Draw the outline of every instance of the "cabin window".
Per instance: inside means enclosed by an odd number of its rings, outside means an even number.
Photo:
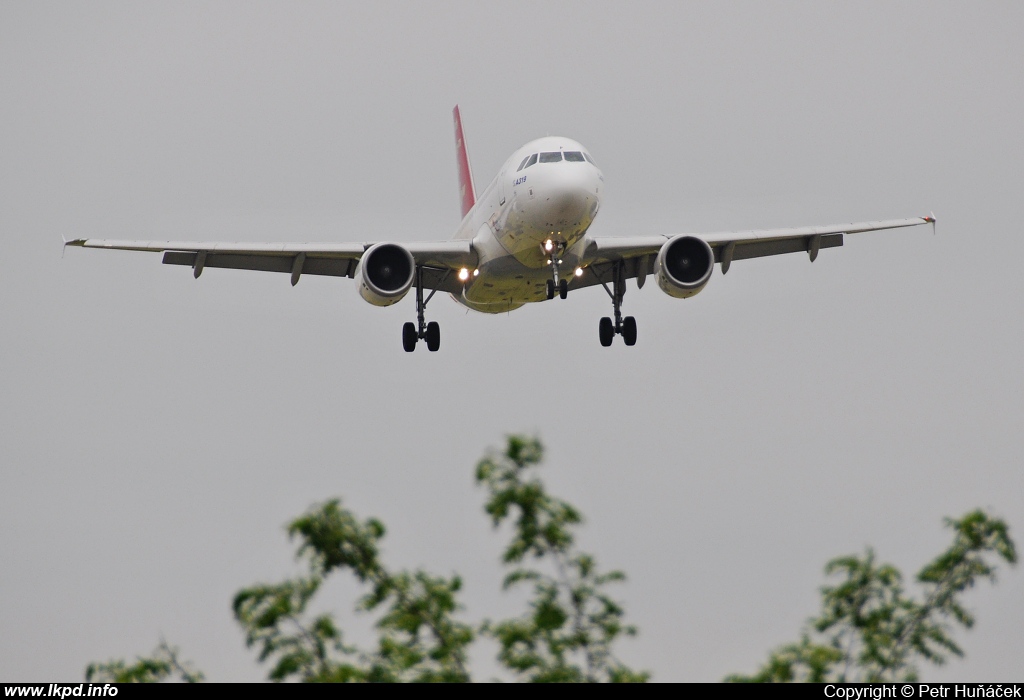
[[[523,170],[531,156],[526,156],[528,157],[524,158],[520,165],[517,169],[517,172]]]
[[[565,161],[576,162],[584,162],[584,157],[582,152],[574,151],[568,151],[563,153]]]
[[[528,168],[535,164],[538,159],[538,154],[534,154],[529,157],[527,161],[523,167]]]
[[[562,152],[544,152],[540,154],[539,163],[549,163],[558,162],[562,161]]]

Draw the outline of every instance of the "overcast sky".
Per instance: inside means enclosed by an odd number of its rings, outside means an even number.
[[[1,3],[0,20],[0,680],[75,680],[89,661],[148,653],[163,635],[215,680],[257,680],[264,677],[229,610],[235,590],[299,572],[282,526],[314,503],[338,495],[357,513],[387,522],[386,562],[464,576],[467,620],[514,613],[520,604],[499,592],[501,536],[491,532],[471,472],[479,456],[513,430],[538,434],[547,445],[546,482],[588,516],[581,543],[630,579],[615,592],[641,634],[622,646],[622,658],[661,680],[711,680],[757,668],[771,647],[797,639],[803,620],[816,612],[824,562],[869,546],[911,575],[950,541],[941,520],[981,506],[1006,519],[1024,545],[1021,191],[1024,7],[1019,3],[279,3]],[[363,303],[350,280],[306,276],[292,289],[285,274],[209,269],[200,279],[149,254],[61,249],[61,236],[244,241],[444,240],[459,222],[451,110],[459,102],[479,189],[516,147],[546,133],[578,138],[603,168],[607,190],[593,235],[631,235],[821,224],[937,214],[939,227],[855,235],[811,264],[801,255],[738,262],[689,301],[630,285],[623,310],[638,319],[639,343],[601,348],[596,327],[611,306],[600,287],[496,317],[469,312],[439,294],[427,311],[443,327],[440,353],[401,351],[401,324],[415,318],[412,298],[384,310]],[[1024,571],[1001,567],[999,580],[968,595],[977,628],[957,635],[968,657],[922,673],[924,680],[1005,680],[1020,674]],[[338,585],[323,599],[358,638],[369,620],[351,613],[355,586]],[[491,672],[487,643],[473,657],[477,670]]]

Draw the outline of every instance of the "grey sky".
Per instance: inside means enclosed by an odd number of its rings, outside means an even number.
[[[549,447],[546,480],[589,517],[582,543],[631,578],[618,592],[640,634],[622,655],[660,680],[710,680],[754,668],[814,612],[824,561],[869,545],[911,574],[949,540],[940,520],[981,505],[1006,518],[1024,543],[1020,200],[1024,9],[1017,3],[697,4],[4,3],[0,21],[0,680],[75,679],[90,660],[147,653],[162,633],[217,681],[263,677],[230,614],[230,597],[240,586],[296,572],[282,526],[312,503],[339,494],[355,512],[387,522],[386,561],[464,575],[468,619],[515,611],[516,600],[498,593],[500,537],[490,532],[471,478],[475,460],[510,431],[537,432]],[[935,210],[939,228],[857,235],[810,266],[804,256],[738,262],[693,300],[671,300],[652,285],[627,293],[625,310],[639,319],[638,346],[600,348],[596,324],[611,308],[600,288],[491,318],[437,298],[427,311],[444,329],[441,352],[404,354],[399,329],[414,316],[412,300],[384,310],[364,304],[349,281],[306,277],[292,290],[285,275],[210,269],[199,279],[148,254],[60,250],[60,236],[270,241],[446,239],[459,222],[450,108],[460,102],[476,180],[483,187],[514,148],[548,132],[581,140],[603,168],[608,188],[594,234],[619,235],[817,224],[922,215]],[[999,583],[970,594],[978,627],[961,638],[968,658],[923,674],[925,679],[1004,680],[1020,669],[1024,573],[1003,568]],[[366,629],[351,613],[352,587],[332,588],[343,628]]]

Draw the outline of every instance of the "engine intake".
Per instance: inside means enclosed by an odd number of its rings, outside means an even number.
[[[355,276],[358,280],[359,292],[363,299],[376,306],[389,306],[401,300],[408,292],[414,281],[415,269],[415,262],[410,252],[400,245],[389,243],[378,243],[369,248],[361,257]]]
[[[661,247],[655,262],[654,271],[659,287],[667,294],[676,298],[688,298],[698,293],[707,285],[714,267],[714,254],[707,242],[694,236],[680,235],[671,239]]]

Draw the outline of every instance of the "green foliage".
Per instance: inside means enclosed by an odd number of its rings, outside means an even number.
[[[981,579],[995,580],[995,570],[990,560],[998,557],[1011,564],[1016,563],[1016,550],[1005,523],[977,509],[958,520],[946,519],[946,525],[955,531],[952,545],[921,570],[916,578],[924,592],[922,601],[906,595],[900,572],[891,565],[876,565],[874,552],[869,548],[863,557],[851,556],[836,558],[827,564],[825,573],[840,580],[822,588],[822,612],[811,620],[799,643],[782,647],[771,653],[768,662],[753,676],[732,675],[725,680],[737,682],[845,682],[916,681],[918,659],[941,665],[951,655],[960,657],[964,654],[951,635],[954,624],[970,629],[975,620],[963,606],[960,595]]]
[[[273,585],[258,585],[238,592],[233,605],[236,618],[246,631],[247,645],[260,647],[259,661],[274,660],[269,679],[276,681],[295,679],[304,681],[455,682],[470,680],[465,666],[466,648],[473,638],[472,628],[454,619],[461,580],[457,577],[446,579],[421,571],[392,573],[381,563],[378,544],[386,532],[381,522],[371,519],[361,523],[335,499],[312,509],[289,525],[288,534],[299,539],[298,556],[307,562],[308,576]],[[370,589],[358,603],[359,610],[383,610],[377,626],[381,634],[374,652],[360,652],[344,645],[332,615],[309,616],[308,605],[328,574],[347,570]]]
[[[649,674],[631,670],[612,655],[612,643],[622,635],[635,635],[636,629],[623,623],[623,609],[604,592],[607,584],[625,579],[621,572],[600,573],[592,555],[576,551],[574,529],[583,519],[575,507],[548,494],[543,484],[531,473],[542,462],[543,448],[538,440],[511,435],[504,453],[491,453],[477,464],[477,482],[487,487],[489,496],[485,508],[495,527],[513,519],[513,537],[502,558],[511,569],[504,582],[505,589],[528,582],[534,586],[529,612],[520,617],[487,624],[482,629],[500,643],[499,660],[520,679],[534,681],[585,682],[643,682]],[[523,566],[527,559],[547,562],[547,571]]]
[[[316,506],[287,526],[288,536],[298,542],[297,557],[305,566],[304,574],[278,583],[253,585],[236,593],[232,607],[250,648],[258,648],[258,660],[269,665],[268,678],[273,681],[338,682],[468,682],[467,649],[479,634],[493,638],[499,645],[498,662],[517,680],[540,682],[644,682],[650,674],[630,669],[612,653],[616,641],[637,631],[624,621],[624,611],[606,590],[626,577],[619,571],[601,572],[593,555],[578,550],[575,538],[583,520],[577,508],[549,494],[537,475],[544,452],[538,439],[511,435],[503,452],[490,451],[476,466],[476,482],[488,492],[484,508],[495,529],[511,531],[501,559],[507,570],[503,588],[528,587],[527,609],[518,617],[472,625],[458,619],[461,578],[440,576],[421,570],[387,569],[380,554],[386,527],[376,519],[361,521],[336,499]],[[809,622],[799,642],[776,649],[756,675],[727,677],[734,682],[818,682],[915,680],[919,659],[938,664],[963,653],[952,637],[953,626],[971,627],[975,621],[962,604],[961,594],[982,579],[995,580],[994,558],[1014,564],[1017,555],[1005,523],[978,510],[946,523],[956,533],[952,545],[917,574],[923,597],[920,601],[906,595],[898,569],[876,562],[874,552],[834,559],[824,569],[832,582],[822,588],[822,611]],[[355,610],[377,614],[378,641],[369,651],[345,644],[333,613],[315,613],[310,607],[328,576],[347,571],[365,590]],[[154,682],[176,678],[191,683],[204,676],[178,661],[177,650],[162,642],[153,655],[129,665],[122,659],[88,665],[86,679],[93,682]]]
[[[297,558],[305,564],[306,574],[277,583],[262,583],[240,590],[230,607],[246,634],[246,645],[259,651],[259,662],[269,664],[269,681],[338,682],[469,682],[466,653],[478,630],[495,637],[501,646],[499,661],[521,679],[532,681],[645,681],[648,674],[635,672],[611,655],[614,639],[637,631],[623,624],[623,610],[604,593],[605,584],[625,578],[621,572],[599,573],[592,556],[574,550],[573,528],[584,521],[578,511],[548,493],[539,479],[525,477],[540,464],[544,451],[539,440],[511,435],[505,452],[488,454],[477,466],[477,481],[489,489],[485,510],[497,528],[514,514],[513,538],[505,550],[504,563],[513,568],[504,581],[507,588],[525,580],[534,583],[535,593],[524,616],[492,624],[470,625],[457,619],[462,581],[458,576],[447,578],[424,571],[390,571],[381,560],[380,543],[387,531],[379,520],[360,521],[336,499],[315,507],[288,525],[288,536],[298,540]],[[309,608],[328,576],[345,570],[368,589],[356,604],[356,610],[377,612],[378,643],[368,652],[343,643],[341,631],[331,613],[314,614]],[[176,672],[186,681],[202,681],[202,675],[181,667],[173,650],[163,644],[157,654],[128,667],[123,660],[88,666],[87,680],[157,682]],[[546,561],[557,575],[520,566],[525,558]]]
[[[104,663],[91,663],[86,670],[86,681],[100,683],[154,683],[176,677],[183,682],[192,683],[201,682],[204,678],[203,673],[191,669],[191,664],[179,662],[177,649],[170,646],[162,640],[151,657],[139,657],[135,664],[129,665],[123,660],[114,660]]]
[[[422,570],[391,572],[381,562],[379,545],[386,532],[382,523],[372,519],[361,523],[335,499],[315,508],[288,526],[289,535],[300,540],[298,555],[308,563],[309,575],[279,584],[255,586],[239,592],[234,601],[235,616],[246,631],[247,644],[258,647],[260,662],[272,661],[270,680],[339,681],[469,681],[465,651],[474,638],[474,628],[456,619],[461,579],[438,577]],[[520,618],[474,626],[500,642],[499,661],[521,679],[540,681],[646,680],[646,674],[633,672],[611,655],[612,642],[622,634],[636,634],[634,629],[623,624],[621,607],[603,592],[606,584],[625,578],[620,572],[600,574],[591,555],[575,551],[573,528],[583,521],[576,508],[549,495],[538,478],[527,478],[540,463],[544,452],[538,440],[512,435],[503,454],[490,454],[477,465],[477,481],[488,488],[487,511],[496,527],[515,516],[512,538],[502,558],[512,569],[505,581],[506,588],[527,580],[535,585],[529,611]],[[369,589],[356,606],[363,611],[382,611],[376,625],[381,633],[376,650],[368,653],[345,646],[332,616],[309,617],[308,605],[328,574],[346,570]],[[555,575],[520,566],[527,559],[549,561]]]
[[[377,519],[361,521],[336,499],[314,507],[287,527],[289,537],[298,540],[297,556],[306,566],[306,574],[274,584],[258,584],[239,591],[233,601],[234,616],[245,631],[247,646],[257,648],[259,661],[270,665],[268,677],[271,681],[340,682],[468,682],[467,649],[479,631],[494,637],[501,646],[499,661],[520,679],[538,681],[644,681],[648,674],[634,672],[612,657],[612,643],[621,635],[635,635],[635,629],[623,624],[623,609],[603,591],[607,584],[624,579],[620,572],[600,574],[592,556],[575,550],[573,528],[583,521],[574,507],[549,495],[540,480],[529,476],[542,460],[543,449],[538,440],[512,435],[503,454],[491,454],[478,464],[477,481],[489,489],[486,510],[496,528],[515,515],[512,539],[502,559],[512,569],[504,581],[507,588],[529,580],[535,588],[528,612],[520,618],[472,626],[457,619],[461,578],[438,576],[422,570],[389,570],[381,559],[380,544],[387,530]],[[356,605],[357,610],[377,613],[378,643],[370,652],[346,645],[332,614],[314,614],[309,607],[328,576],[345,570],[367,589]],[[128,668],[122,661],[88,667],[88,678],[158,681],[181,669],[172,651],[162,645],[164,652]],[[555,575],[521,565],[528,558],[549,564]],[[201,680],[200,673],[186,679]]]

